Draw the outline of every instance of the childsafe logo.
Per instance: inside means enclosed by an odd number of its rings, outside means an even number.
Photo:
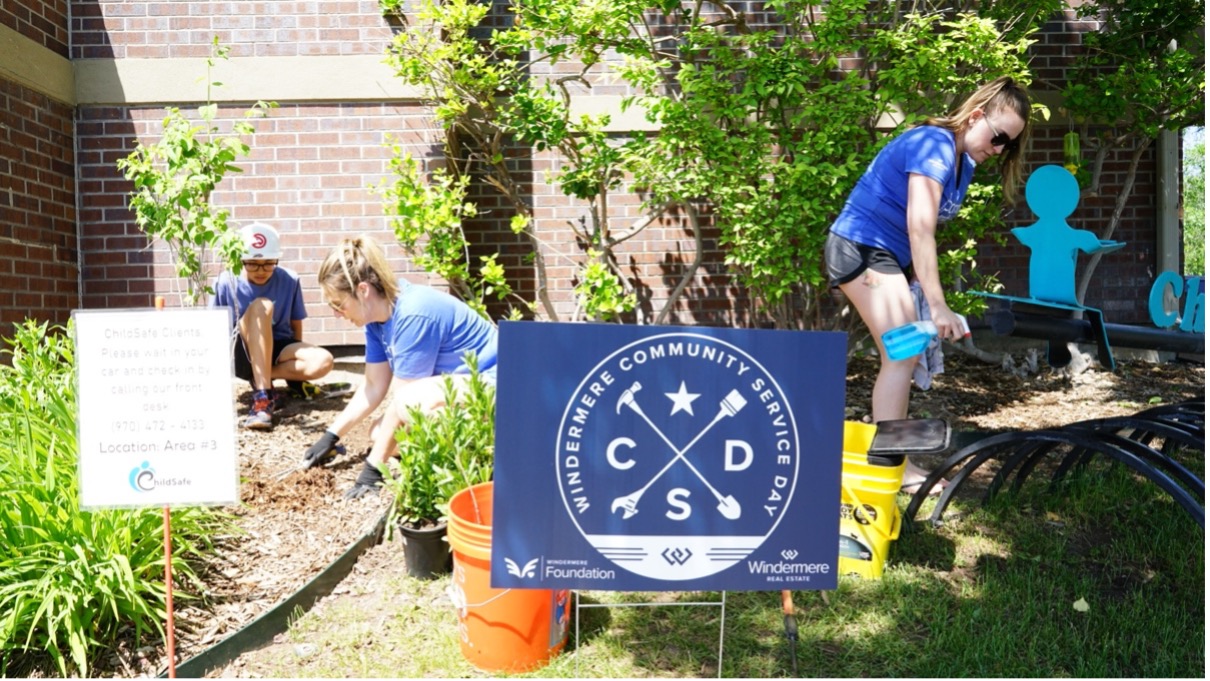
[[[130,486],[137,492],[148,492],[158,488],[175,487],[189,487],[192,483],[189,478],[169,477],[157,478],[155,469],[151,467],[149,461],[143,461],[140,465],[131,469],[128,478]]]
[[[155,470],[151,468],[148,461],[143,461],[140,466],[137,466],[130,471],[129,478],[129,482],[132,488],[138,492],[152,491],[155,487]]]
[[[737,564],[761,546],[779,524],[794,493],[800,462],[800,445],[794,413],[776,378],[753,356],[736,346],[709,336],[690,333],[670,333],[641,339],[613,352],[588,372],[566,404],[556,445],[556,467],[564,508],[583,537],[609,561],[635,574],[665,580],[687,580],[713,575]]]

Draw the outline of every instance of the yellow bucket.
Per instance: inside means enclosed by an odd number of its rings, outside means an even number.
[[[906,458],[894,466],[870,464],[868,453],[877,429],[875,425],[846,421],[844,425],[841,497],[841,516],[839,542],[839,574],[851,574],[870,579],[881,578],[891,543],[899,536],[901,516],[896,500],[901,485],[906,464]]]

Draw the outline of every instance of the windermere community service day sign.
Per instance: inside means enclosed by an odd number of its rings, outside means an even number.
[[[74,312],[78,376],[80,508],[174,506],[238,503],[238,472],[232,400],[232,361],[229,311],[224,308],[152,310],[78,310]]]
[[[836,586],[846,349],[846,335],[838,333],[684,327],[506,322],[500,324],[491,576],[491,587],[641,591],[832,589]]]

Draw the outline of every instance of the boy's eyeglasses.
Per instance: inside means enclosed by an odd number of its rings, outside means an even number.
[[[1018,141],[1014,138],[1010,138],[1007,133],[998,130],[991,122],[989,116],[984,116],[983,119],[987,124],[993,135],[989,142],[995,147],[1003,147],[1006,152],[1013,151],[1018,148]]]
[[[244,268],[249,271],[253,272],[262,271],[271,271],[277,266],[278,261],[263,262],[265,263],[244,262]]]

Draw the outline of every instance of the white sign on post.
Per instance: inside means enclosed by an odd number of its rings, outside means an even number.
[[[239,497],[232,387],[231,331],[229,313],[225,308],[165,310],[74,310],[78,375],[78,435],[81,508],[182,506],[238,503]]]

